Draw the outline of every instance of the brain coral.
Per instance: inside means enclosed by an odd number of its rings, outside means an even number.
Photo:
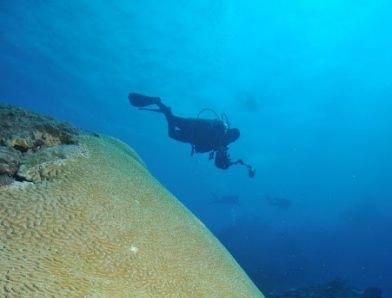
[[[0,160],[3,165],[2,179],[7,182],[0,186],[0,297],[263,297],[230,255],[198,219],[194,216],[152,177],[137,154],[126,145],[113,138],[86,134],[52,119],[2,105],[2,113],[12,112],[5,123],[1,121],[0,147],[4,153]],[[20,125],[12,124],[12,116]],[[27,125],[32,120],[35,125]]]

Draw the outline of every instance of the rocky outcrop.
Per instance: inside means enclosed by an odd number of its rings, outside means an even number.
[[[10,184],[15,181],[29,181],[33,182],[47,178],[43,173],[36,175],[32,174],[32,168],[36,165],[65,158],[70,152],[70,147],[62,145],[77,145],[78,141],[79,130],[69,124],[55,120],[53,118],[26,111],[9,105],[0,105],[0,187]]]

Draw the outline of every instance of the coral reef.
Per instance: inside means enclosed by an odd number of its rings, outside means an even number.
[[[382,293],[381,289],[374,287],[370,287],[366,289],[365,290],[363,293],[362,298],[380,298],[382,297]]]
[[[124,143],[109,137],[86,134],[55,120],[8,106],[1,106],[0,166],[0,297],[7,297],[264,297],[246,275],[231,256],[198,219],[194,216],[152,177],[137,154]]]
[[[368,288],[363,291],[350,287],[346,280],[337,278],[325,284],[321,284],[319,285],[306,287],[298,289],[292,289],[287,292],[283,294],[278,295],[274,294],[269,295],[270,298],[382,298],[382,293],[380,289],[372,287],[373,288]]]

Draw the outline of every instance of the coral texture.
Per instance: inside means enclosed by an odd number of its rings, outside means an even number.
[[[0,188],[0,297],[236,297],[263,297],[232,257],[198,219],[194,216],[152,177],[136,153],[126,145],[117,140],[107,137],[97,137],[65,128],[64,133],[58,125],[59,131],[44,138],[49,141],[37,147],[33,145],[34,127],[39,127],[39,116],[24,112],[27,118],[17,118],[23,122],[32,117],[38,126],[21,126],[17,138],[25,141],[17,143],[25,149],[15,148],[14,134],[3,130],[15,128],[10,121],[8,127],[2,126],[2,145],[7,164],[2,174],[12,178]],[[44,129],[41,136],[50,133]],[[13,166],[16,161],[16,174]]]

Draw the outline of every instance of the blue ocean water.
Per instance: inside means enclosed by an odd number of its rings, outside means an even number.
[[[0,100],[58,117],[86,129],[118,137],[136,149],[154,175],[207,225],[226,246],[262,291],[268,293],[325,282],[338,277],[361,289],[371,286],[381,287],[385,297],[392,297],[392,189],[391,185],[392,155],[392,34],[392,2],[384,0],[278,1],[192,0],[134,0],[130,1],[46,0],[0,0]],[[190,156],[190,146],[168,139],[165,119],[160,114],[139,111],[128,104],[127,95],[132,91],[161,97],[177,115],[195,117],[202,108],[210,108],[227,114],[232,125],[241,129],[241,138],[229,147],[233,158],[243,158],[257,169],[256,177],[249,179],[244,168],[237,167],[224,171],[215,168],[206,155]],[[237,195],[240,204],[217,204],[214,198]]]

